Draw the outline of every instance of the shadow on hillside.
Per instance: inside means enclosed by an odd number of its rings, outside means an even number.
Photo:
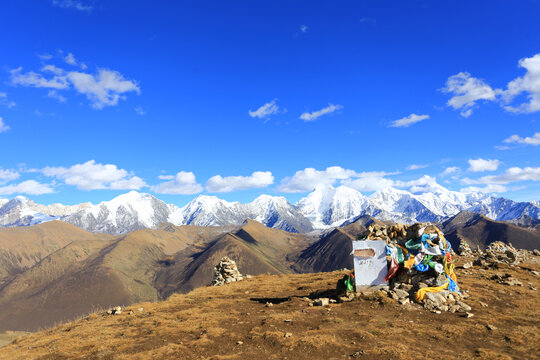
[[[293,295],[286,297],[274,297],[254,298],[250,298],[250,300],[264,304],[268,303],[277,304],[283,303],[289,301],[290,301],[294,298],[299,298],[301,299],[306,297],[312,300],[322,298],[337,298],[338,295],[336,289],[328,289],[326,290],[317,290],[312,292],[308,295]]]

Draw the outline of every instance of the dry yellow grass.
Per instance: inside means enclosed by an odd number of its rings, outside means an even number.
[[[435,314],[415,306],[404,307],[389,299],[376,294],[359,298],[349,303],[332,304],[328,307],[310,307],[305,299],[310,293],[333,288],[344,272],[291,275],[263,275],[221,287],[200,288],[184,295],[174,295],[165,302],[137,304],[124,309],[121,315],[109,316],[102,313],[95,313],[76,321],[25,336],[0,349],[0,359],[286,359],[345,359],[353,355],[368,359],[529,359],[540,358],[540,315],[538,291],[529,290],[528,282],[540,289],[540,278],[531,273],[530,269],[538,270],[540,266],[528,263],[521,266],[480,271],[475,267],[472,274],[457,273],[462,289],[470,291],[471,298],[466,301],[473,307],[474,317],[467,319],[451,313]],[[524,283],[523,287],[504,286],[488,279],[496,272],[508,272]],[[277,302],[271,307],[264,306],[265,300]],[[488,330],[487,324],[495,326],[496,330]],[[488,303],[488,308],[481,306],[480,302]]]

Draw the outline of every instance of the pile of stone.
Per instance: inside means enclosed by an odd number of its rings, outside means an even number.
[[[215,266],[213,279],[212,286],[219,286],[233,282],[241,281],[244,278],[237,268],[236,262],[231,259],[227,257],[223,257],[218,265]]]
[[[479,257],[472,263],[476,266],[487,266],[485,267],[493,266],[497,264],[515,265],[524,260],[527,255],[528,251],[519,251],[514,248],[510,243],[508,244],[498,241],[492,243],[487,247],[485,252],[481,253]]]
[[[447,280],[446,276],[442,274],[436,275],[425,272],[421,272],[414,270],[400,273],[396,278],[390,279],[390,289],[386,291],[388,296],[393,299],[404,305],[414,302],[416,292],[421,288],[430,287],[437,287],[443,285]],[[426,293],[421,305],[428,310],[438,313],[444,312],[468,313],[472,308],[463,301],[468,295],[457,292],[451,292],[447,290],[442,290],[437,292],[430,292]]]
[[[423,307],[434,312],[451,312],[466,313],[472,309],[463,300],[467,295],[460,294],[458,284],[454,282],[451,288],[446,272],[445,264],[451,272],[453,268],[451,256],[452,250],[442,232],[435,225],[423,223],[418,223],[411,225],[397,224],[393,225],[371,224],[363,235],[363,239],[376,240],[384,240],[387,245],[387,251],[389,262],[389,288],[386,295],[404,305],[418,301]],[[422,296],[418,297],[419,290],[425,288],[439,288],[444,285],[448,286],[442,290],[437,289],[432,292],[427,292]],[[464,243],[463,252],[473,254],[469,246]],[[398,270],[391,271],[397,262]]]
[[[471,248],[469,244],[463,240],[462,240],[460,244],[458,249],[457,254],[461,256],[474,256],[474,253]]]
[[[369,225],[366,231],[358,237],[359,239],[376,240],[383,240],[388,244],[404,244],[407,239],[417,238],[421,229],[426,233],[436,233],[436,227],[428,223],[417,223],[410,225],[406,225],[399,223],[390,225],[380,224],[373,224]]]
[[[436,313],[440,312],[463,313],[467,313],[471,311],[471,307],[463,301],[464,295],[456,292],[450,292],[447,290],[442,290],[435,293],[427,293],[423,303],[423,307]]]

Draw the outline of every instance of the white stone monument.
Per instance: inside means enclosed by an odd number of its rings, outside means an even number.
[[[358,240],[352,242],[355,278],[356,289],[364,289],[376,286],[387,285],[387,281],[383,281],[387,274],[386,243],[381,240]]]

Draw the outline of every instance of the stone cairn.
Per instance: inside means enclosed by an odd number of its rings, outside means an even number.
[[[498,264],[515,265],[524,260],[529,255],[529,251],[525,250],[516,250],[509,242],[508,244],[498,241],[488,244],[488,246],[484,252],[480,253],[477,259],[472,263],[476,266],[484,266],[488,267],[495,266]]]
[[[462,240],[459,246],[457,253],[461,256],[473,256],[474,254],[469,244],[463,240]]]
[[[433,270],[423,272],[413,269],[400,268],[396,276],[389,279],[389,289],[386,291],[388,296],[403,305],[410,304],[414,302],[416,292],[421,288],[441,286],[447,282],[447,278],[444,274],[440,274]],[[436,226],[428,223],[416,223],[412,225],[405,225],[397,223],[392,225],[378,224],[373,224],[369,225],[367,231],[359,237],[359,239],[380,240],[384,240],[388,246],[395,247],[399,245],[404,246],[409,239],[418,239],[422,233],[429,234],[442,234]],[[465,317],[472,308],[462,301],[469,296],[466,293],[452,292],[445,290],[431,293],[426,293],[421,305],[428,310],[438,313],[445,312],[452,312],[463,313]],[[434,262],[442,262],[442,255],[433,258]],[[433,241],[439,243],[437,237]]]
[[[239,281],[243,280],[243,276],[239,271],[237,267],[236,262],[231,259],[227,257],[223,257],[218,265],[215,266],[214,271],[214,275],[213,279],[212,286],[219,286],[233,282]]]

